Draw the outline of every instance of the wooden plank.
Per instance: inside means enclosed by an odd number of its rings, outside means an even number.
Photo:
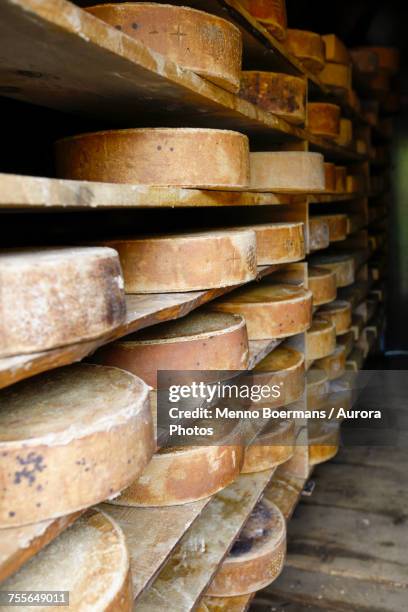
[[[354,466],[358,467],[377,468],[393,473],[396,478],[401,477],[406,477],[406,468],[405,463],[407,456],[406,449],[393,447],[391,452],[389,447],[372,447],[360,446],[356,447],[343,447],[340,452],[331,462],[340,465]]]
[[[192,610],[211,581],[221,563],[273,474],[273,470],[249,475],[242,475],[232,484],[217,494],[203,511],[183,538],[149,589],[136,600],[135,609],[139,612],[149,612],[162,611],[163,607],[171,601],[171,612],[186,612]]]

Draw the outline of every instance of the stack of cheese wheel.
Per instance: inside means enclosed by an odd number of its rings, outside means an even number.
[[[183,68],[187,69],[232,92],[238,92],[239,86],[242,51],[241,31],[230,22],[213,15],[187,7],[145,2],[137,3],[103,4],[86,9],[92,14],[105,21],[159,54],[163,55]]]
[[[320,306],[331,302],[336,299],[337,290],[336,285],[336,277],[333,271],[323,268],[308,266],[308,286],[313,295],[313,306]]]
[[[255,152],[250,154],[251,177],[250,186],[251,190],[263,192],[271,192],[276,191],[309,193],[325,191],[325,176],[323,155],[316,153],[289,151],[279,151],[277,152]]]
[[[305,254],[304,233],[304,225],[300,222],[272,223],[229,228],[233,230],[247,230],[254,231],[256,235],[256,260],[258,265],[277,264],[295,262],[304,259]]]
[[[331,163],[324,163],[325,177],[325,186],[327,192],[332,193],[336,191],[336,168],[335,164]]]
[[[2,504],[0,510],[0,527],[19,526],[65,515],[90,506],[116,495],[140,475],[152,456],[154,445],[152,421],[148,400],[148,388],[145,383],[130,373],[114,368],[81,364],[55,370],[0,391],[0,452],[2,456],[3,480]]]
[[[347,238],[348,230],[348,215],[344,214],[327,214],[325,215],[317,215],[310,218],[313,220],[319,220],[323,221],[327,223],[329,228],[329,242],[335,242],[344,240]]]
[[[313,319],[312,325],[308,330],[306,334],[306,358],[308,362],[325,357],[333,353],[336,347],[336,329],[334,323],[328,320],[324,320],[317,317]]]
[[[327,269],[334,272],[336,277],[336,285],[338,288],[347,286],[353,283],[355,279],[355,263],[352,256],[334,253],[336,254],[318,255],[314,255],[310,258],[310,262],[312,265]]]
[[[346,93],[351,89],[352,81],[352,76],[351,65],[345,65],[327,61],[323,69],[320,73],[320,78],[323,83],[339,93]]]
[[[257,272],[256,247],[256,236],[254,231],[244,229],[228,230],[198,231],[180,234],[163,234],[124,239],[113,240],[106,243],[118,252],[123,270],[126,293],[155,293],[184,292],[231,286],[244,283],[254,279]]]
[[[223,189],[246,188],[249,184],[249,151],[248,138],[242,134],[227,130],[192,128],[141,128],[135,129],[113,130],[79,135],[61,140],[56,143],[56,160],[57,174],[62,178],[90,181],[166,186]]]
[[[290,284],[264,283],[253,285],[235,291],[222,298],[211,303],[211,309],[219,311],[241,314],[245,319],[248,331],[248,337],[252,340],[260,340],[286,337],[301,333],[309,327],[311,322],[312,298],[312,292]]]
[[[118,255],[112,249],[96,247],[75,248],[10,250],[0,252],[1,301],[0,306],[0,357],[43,351],[99,337],[110,332],[124,322],[126,309],[122,275]]]
[[[336,300],[319,308],[318,313],[318,317],[334,324],[336,335],[341,335],[350,331],[352,320],[352,309],[349,302],[341,300]]]
[[[325,48],[325,57],[327,62],[330,62],[347,65],[351,63],[351,58],[350,54],[348,50],[344,44],[335,34],[329,34],[322,37],[324,42]]]
[[[287,18],[286,11],[286,5],[285,0],[241,0],[240,4],[249,12],[251,16],[258,20],[267,30],[271,34],[282,42],[286,37]]]
[[[193,380],[212,382],[230,377],[232,372],[247,369],[249,354],[246,326],[241,316],[231,314],[208,312],[194,312],[177,321],[163,323],[134,334],[101,349],[94,357],[98,362],[116,366],[137,374],[156,390],[160,387],[166,389],[173,379],[165,375],[166,371],[178,371],[177,382],[190,385]],[[227,429],[221,433],[218,441],[209,446],[200,441],[200,445],[163,449],[156,453],[139,480],[133,483],[116,502],[121,505],[137,505],[156,506],[180,504],[208,497],[234,480],[241,469],[243,454],[238,428]],[[157,403],[155,397],[156,393],[152,392],[152,407]],[[158,378],[158,371],[163,371],[163,378]]]
[[[325,219],[317,216],[310,216],[309,219],[309,251],[315,251],[324,249],[328,247],[330,243],[329,229],[329,225]]]
[[[295,124],[304,124],[306,117],[306,104],[307,84],[306,79],[281,73],[254,71],[243,71],[241,78],[241,87],[239,95],[243,98],[251,102],[266,111],[283,118],[288,121]]]
[[[91,610],[97,612],[131,610],[133,604],[132,587],[130,573],[130,563],[124,534],[112,518],[102,512],[93,509],[89,510],[55,540],[24,565],[19,571],[1,584],[4,590],[21,592],[30,591],[65,591],[69,592],[69,610]],[[36,610],[45,612],[50,609],[50,602],[42,605],[35,602]],[[29,610],[33,604],[28,604],[22,609]]]
[[[345,167],[341,166],[336,166],[335,170],[336,176],[336,192],[341,193],[345,193],[347,190],[347,170]]]
[[[353,138],[353,125],[351,120],[346,118],[340,118],[340,128],[338,137],[336,139],[337,144],[341,146],[348,147],[352,146]]]
[[[340,107],[334,104],[324,103],[309,102],[307,108],[307,124],[309,131],[313,134],[333,140],[337,139],[340,133],[340,119],[341,111]]]
[[[324,370],[327,376],[330,381],[335,380],[343,375],[345,371],[346,365],[346,359],[345,348],[341,345],[337,345],[335,351],[330,355],[321,359],[315,361],[313,366],[319,369]]]
[[[232,597],[252,593],[267,586],[277,578],[282,570],[286,552],[286,526],[284,517],[276,505],[264,498],[258,503],[233,546],[218,571],[207,591],[206,595],[222,597]]]
[[[316,420],[318,421],[309,420],[308,424],[309,446],[309,465],[312,466],[326,462],[333,458],[337,453],[339,449],[340,433],[340,423],[333,421],[326,421]]]
[[[309,71],[315,74],[320,74],[325,65],[325,52],[323,39],[320,35],[312,32],[300,30],[290,29],[287,32],[286,44],[289,51],[298,58]]]

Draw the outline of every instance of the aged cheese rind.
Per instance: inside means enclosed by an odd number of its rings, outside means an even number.
[[[239,89],[242,52],[242,39],[240,31],[231,22],[208,13],[187,7],[153,3],[129,3],[104,4],[86,8],[88,12],[108,23],[184,68],[196,73],[210,81],[234,93]]]
[[[327,222],[323,218],[317,217],[309,217],[309,250],[314,251],[324,249],[328,247],[330,243],[329,232],[329,226]]]
[[[324,157],[319,153],[283,151],[276,152],[255,152],[250,154],[251,176],[250,186],[253,191],[265,191],[304,192],[309,193],[325,191]]]
[[[338,145],[346,147],[350,147],[352,143],[353,139],[353,125],[351,120],[346,118],[340,118],[340,128],[338,137],[335,139]]]
[[[329,227],[329,241],[333,242],[345,240],[347,238],[348,230],[348,216],[345,214],[329,214],[325,215],[320,215],[310,218],[313,219],[319,219],[326,222]]]
[[[292,285],[263,283],[238,290],[220,300],[215,301],[209,306],[213,310],[241,314],[245,319],[247,325],[248,337],[253,340],[279,338],[290,336],[303,332],[311,325],[312,292]]]
[[[257,271],[256,248],[256,235],[252,230],[219,230],[178,234],[154,235],[129,239],[121,239],[105,243],[118,251],[123,271],[126,293],[160,293],[194,291],[230,286],[247,282],[255,278]]]
[[[249,149],[248,138],[238,132],[226,130],[191,128],[141,128],[137,129],[114,130],[84,134],[59,140],[56,144],[56,164],[58,177],[88,181],[202,188],[243,188],[249,186]]]
[[[353,258],[349,256],[340,254],[325,255],[321,255],[313,255],[310,259],[310,263],[314,266],[316,266],[327,269],[335,272],[336,278],[336,284],[338,288],[347,286],[355,282],[355,263]]]
[[[0,357],[47,350],[99,337],[111,331],[124,322],[126,309],[121,269],[117,253],[110,249],[98,247],[79,248],[28,249],[0,251]]]
[[[152,419],[149,407],[147,385],[132,374],[113,368],[81,364],[58,369],[0,391],[0,441],[2,490],[2,503],[0,509],[0,527],[8,527],[34,523],[65,515],[90,506],[118,493],[138,477],[150,459],[154,450]]]
[[[265,587],[276,579],[282,571],[286,553],[286,531],[285,520],[279,508],[267,499],[263,499],[262,503],[266,505],[272,515],[264,529],[265,535],[258,540],[254,539],[249,551],[234,555],[230,553],[225,559],[207,590],[206,595],[223,596],[236,596],[254,592]]]
[[[286,37],[287,20],[285,0],[242,0],[240,2],[247,11],[255,18],[274,36],[282,42]]]
[[[325,46],[325,55],[326,61],[331,62],[342,64],[348,64],[351,62],[351,58],[350,54],[348,50],[344,44],[336,35],[332,34],[322,36]]]
[[[302,353],[288,346],[282,345],[275,349],[260,362],[255,367],[251,375],[253,385],[268,385],[271,387],[278,384],[280,392],[279,396],[274,399],[262,399],[256,404],[277,407],[285,406],[296,401],[302,396],[305,387],[304,374],[305,370],[304,357]]]
[[[350,65],[337,64],[332,62],[326,62],[326,63],[323,69],[320,73],[320,78],[324,84],[342,92],[347,92],[351,89],[352,83],[352,74]]]
[[[317,316],[328,321],[330,321],[335,325],[336,335],[341,335],[350,331],[352,319],[352,312],[351,305],[349,302],[341,300],[337,300],[333,302],[325,305],[319,308]]]
[[[343,375],[345,371],[346,363],[346,357],[345,350],[344,346],[340,346],[338,345],[332,355],[326,357],[315,361],[313,366],[319,369],[324,370],[328,377],[329,381],[335,380]]]
[[[335,272],[324,268],[309,266],[308,269],[308,286],[313,295],[313,306],[320,306],[324,304],[329,303],[336,299],[337,292]]]
[[[323,370],[312,367],[308,371],[306,376],[307,390],[307,406],[308,410],[318,410],[327,408],[327,404],[330,391],[330,383],[327,375]]]
[[[309,423],[309,464],[312,466],[317,465],[330,460],[336,455],[339,449],[340,427],[339,423],[329,422],[317,423],[317,427]]]
[[[295,432],[295,420],[285,420],[279,421],[273,420],[270,425],[267,425],[250,445],[245,448],[244,458],[244,462],[241,473],[253,473],[267,470],[286,462],[293,456],[296,439]]]
[[[256,71],[243,71],[241,78],[240,96],[258,106],[266,111],[274,114],[294,124],[304,124],[306,117],[306,105],[307,83],[304,78],[297,77],[280,73]]]
[[[308,123],[307,123],[309,131],[316,135],[331,139],[336,139],[340,133],[340,120],[341,110],[339,106],[328,103],[310,103],[309,101],[307,108]]]
[[[233,230],[241,229],[255,231],[256,237],[257,255],[256,257],[258,265],[265,265],[295,262],[304,259],[305,254],[304,233],[304,224],[300,222],[275,223],[250,225],[229,228]]]
[[[336,329],[334,323],[330,321],[322,320],[316,317],[313,321],[312,325],[306,333],[306,359],[312,361],[325,357],[333,353],[336,347]]]
[[[292,53],[304,64],[307,69],[316,74],[320,73],[323,69],[325,64],[325,52],[323,39],[320,35],[312,32],[300,30],[290,29],[287,32],[287,36],[286,43],[288,50]]]
[[[325,177],[325,187],[327,192],[332,193],[336,191],[336,167],[334,163],[324,163]]]
[[[244,370],[248,367],[249,352],[246,325],[242,317],[226,313],[194,312],[176,321],[165,322],[124,338],[101,349],[92,358],[99,363],[118,367],[131,372],[141,378],[154,389],[158,387],[157,372],[175,370],[184,371],[235,371]]]
[[[44,549],[35,556],[14,575],[1,585],[9,591],[53,591],[64,590],[69,591],[69,609],[74,610],[91,610],[95,612],[126,612],[131,609],[133,602],[130,575],[130,563],[124,534],[115,522],[105,513],[91,509]],[[40,612],[46,612],[50,609],[49,605],[35,607]],[[33,607],[24,605],[19,608],[28,612]]]

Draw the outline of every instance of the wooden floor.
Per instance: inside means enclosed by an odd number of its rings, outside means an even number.
[[[267,589],[258,593],[250,608],[251,612],[303,612],[307,611],[388,612],[405,612],[408,608],[408,455],[407,448],[354,448],[343,448],[335,459],[316,468],[312,476],[317,486],[311,498],[303,497],[288,527],[288,556],[286,566],[279,579]]]

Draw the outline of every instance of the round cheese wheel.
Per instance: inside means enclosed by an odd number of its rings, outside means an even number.
[[[327,248],[330,244],[329,233],[329,226],[327,222],[323,219],[317,216],[315,217],[309,217],[309,250],[314,251],[323,249]]]
[[[347,190],[347,170],[345,167],[341,166],[336,166],[335,170],[336,176],[336,192],[341,193],[345,193]]]
[[[319,153],[284,151],[276,152],[255,152],[250,154],[251,177],[250,184],[251,189],[257,191],[274,191],[311,193],[325,191],[325,177],[323,156]]]
[[[50,544],[29,561],[15,574],[1,585],[8,591],[69,591],[69,610],[91,610],[95,612],[125,612],[131,609],[133,604],[129,557],[124,534],[112,518],[102,512],[90,509],[71,526],[61,534]],[[57,608],[48,604],[35,604],[35,609],[42,612]],[[22,604],[18,608],[27,612],[33,609],[30,604]]]
[[[230,597],[254,592],[265,587],[276,579],[283,568],[286,552],[286,526],[284,517],[278,507],[267,499],[263,499],[256,507],[217,573],[205,594],[210,595]]]
[[[342,64],[348,64],[351,62],[351,58],[350,54],[348,50],[344,44],[337,36],[332,34],[322,36],[324,42],[325,48],[325,55],[326,61],[331,62]]]
[[[320,306],[324,304],[329,303],[336,299],[337,292],[335,272],[324,268],[308,266],[308,286],[313,295],[313,306]]]
[[[308,370],[306,375],[307,395],[307,406],[308,410],[318,410],[327,408],[327,406],[330,390],[330,383],[327,374],[322,370],[313,367]]]
[[[317,317],[333,323],[335,327],[335,331],[336,335],[340,335],[350,331],[352,320],[352,310],[351,305],[349,302],[341,300],[336,300],[319,308]]]
[[[129,239],[120,239],[106,243],[118,252],[123,271],[126,293],[155,293],[184,292],[231,286],[248,282],[256,277],[257,270],[256,249],[256,235],[252,230],[219,230],[178,234],[154,235]]]
[[[345,373],[346,359],[345,350],[343,346],[337,346],[335,350],[331,355],[315,361],[314,363],[314,367],[322,370],[326,373],[328,378],[330,381],[335,380],[340,377]]]
[[[265,265],[295,262],[304,259],[305,255],[304,232],[304,224],[300,222],[287,222],[285,223],[275,223],[250,225],[239,228],[229,228],[235,230],[242,229],[254,231],[256,235],[257,257],[257,265]]]
[[[278,420],[274,419],[271,423],[267,424],[253,442],[245,448],[244,457],[244,463],[242,469],[242,473],[253,473],[271,469],[289,460],[293,455],[296,441],[295,432],[295,420]]]
[[[287,284],[271,284],[263,283],[240,289],[211,304],[211,309],[219,311],[240,314],[244,317],[247,325],[248,337],[253,340],[279,338],[295,335],[304,331],[310,326],[311,320],[312,298],[311,292],[296,286]]]
[[[327,62],[319,75],[322,82],[327,85],[342,93],[346,93],[351,87],[351,82],[352,74],[350,65],[344,65],[331,62]]]
[[[340,437],[340,427],[339,423],[333,422],[320,422],[315,425],[309,422],[308,426],[309,430],[309,465],[312,466],[326,462],[333,458],[337,453],[339,449]]]
[[[208,13],[190,8],[165,4],[137,2],[128,2],[115,4],[104,4],[86,8],[87,11],[139,41],[152,50],[163,55],[183,68],[187,69],[232,92],[237,92],[239,88],[242,53],[242,38],[239,29],[230,22]]]
[[[290,347],[282,345],[275,349],[259,363],[255,367],[251,375],[253,385],[260,385],[279,386],[279,395],[274,401],[270,399],[266,400],[261,399],[257,404],[262,405],[272,405],[278,407],[285,406],[296,401],[302,396],[305,387],[304,374],[305,370],[304,357],[302,353]]]
[[[255,18],[264,25],[268,31],[279,40],[282,41],[286,38],[286,34],[287,20],[285,0],[241,0],[242,6]]]
[[[336,168],[335,164],[331,163],[324,163],[326,192],[332,193],[336,191]]]
[[[319,219],[326,222],[329,227],[329,238],[330,242],[333,242],[345,240],[347,238],[348,230],[348,215],[344,214],[329,214],[325,215],[319,215],[316,217],[312,217],[312,219]]]
[[[336,285],[338,288],[347,286],[353,283],[355,279],[355,264],[353,258],[349,256],[340,254],[334,254],[322,255],[313,255],[310,259],[311,264],[333,271],[336,276]]]
[[[0,454],[2,458],[2,503],[0,509],[0,528],[38,522],[71,513],[102,501],[118,493],[138,477],[150,459],[154,449],[152,421],[148,401],[148,386],[134,375],[115,368],[81,364],[58,369],[0,391]]]
[[[304,124],[306,117],[306,104],[307,84],[306,79],[281,73],[256,71],[243,71],[241,77],[241,86],[239,94],[240,96],[266,111],[274,114],[294,124]]]
[[[226,189],[247,187],[249,183],[249,152],[248,137],[237,132],[227,130],[192,128],[140,128],[136,129],[113,130],[79,135],[59,140],[56,144],[56,160],[57,174],[62,178],[90,181],[184,187],[207,188],[211,189],[222,188]]]
[[[353,125],[351,120],[346,118],[340,118],[340,129],[339,134],[336,140],[337,144],[341,146],[347,147],[351,146],[353,139]]]
[[[308,70],[315,74],[319,73],[323,70],[325,63],[325,51],[323,39],[319,34],[307,31],[292,29],[288,29],[286,43],[288,50],[300,60]]]
[[[313,103],[309,102],[307,108],[307,124],[310,132],[316,135],[331,139],[336,139],[340,133],[340,120],[341,110],[339,106],[328,103]]]
[[[394,47],[387,47],[375,46],[365,48],[367,52],[373,53],[377,56],[379,68],[393,75],[397,73],[399,69],[400,59],[400,53],[398,49]]]
[[[242,317],[227,313],[197,311],[189,314],[181,319],[162,323],[145,329],[104,347],[95,354],[93,359],[100,363],[121,368],[139,376],[150,386],[156,389],[158,385],[157,372],[162,371],[202,371],[215,370],[219,375],[224,371],[244,370],[248,367],[249,352],[246,325]]]
[[[211,447],[207,445],[166,448],[162,448],[155,454],[139,479],[134,482],[118,497],[108,503],[124,506],[170,506],[188,503],[209,497],[225,487],[235,480],[239,474],[243,463],[243,452],[241,427],[230,421],[222,424],[218,421],[215,425],[222,429],[221,433],[215,432]]]
[[[313,361],[325,357],[333,353],[336,347],[336,330],[334,322],[322,320],[315,318],[312,323],[306,334],[306,360]]]
[[[126,309],[122,275],[117,253],[111,249],[98,247],[78,248],[32,249],[0,251],[0,285],[1,289],[0,312],[0,357],[47,350],[99,337],[111,331],[124,322]]]

